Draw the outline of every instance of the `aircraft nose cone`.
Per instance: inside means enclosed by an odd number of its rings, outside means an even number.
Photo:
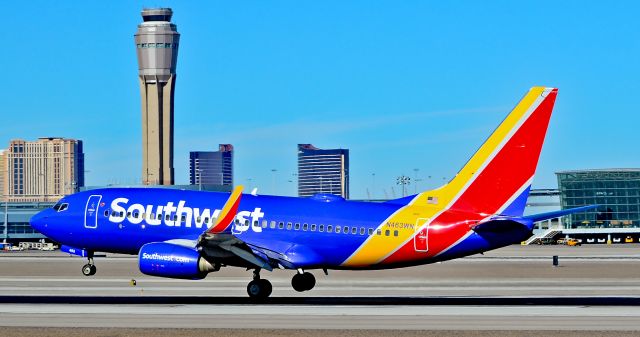
[[[31,217],[30,222],[31,227],[41,233],[43,233],[43,230],[46,226],[46,222],[48,218],[47,211],[48,210],[45,210],[38,213]]]

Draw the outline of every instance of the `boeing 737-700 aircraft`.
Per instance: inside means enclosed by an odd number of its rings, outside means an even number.
[[[32,227],[63,245],[64,251],[89,258],[82,270],[87,277],[96,273],[93,257],[95,252],[138,254],[140,272],[153,276],[188,279],[203,279],[208,273],[232,266],[253,270],[253,279],[247,286],[249,297],[263,300],[272,293],[271,282],[260,277],[260,270],[286,269],[293,271],[292,286],[297,291],[310,291],[317,281],[308,270],[348,269],[352,270],[396,268],[443,261],[483,252],[519,242],[531,236],[534,222],[584,210],[588,207],[527,216],[523,213],[557,93],[555,88],[533,87],[451,181],[438,189],[382,203],[348,201],[338,196],[322,194],[304,198],[243,194],[241,185],[231,193],[188,191],[157,188],[110,188],[85,191],[64,197],[53,208],[41,211],[31,219]]]

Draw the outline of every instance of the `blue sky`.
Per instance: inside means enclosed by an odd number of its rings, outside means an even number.
[[[220,142],[235,144],[235,182],[258,188],[261,193],[295,195],[296,143],[311,143],[322,148],[350,148],[352,198],[379,197],[401,195],[394,178],[402,174],[421,179],[418,190],[436,187],[455,174],[526,91],[533,85],[557,86],[560,92],[533,187],[555,187],[555,171],[569,169],[640,166],[639,146],[640,38],[639,3],[632,1],[601,2],[575,1],[548,2],[500,1],[174,1],[126,1],[8,2],[3,5],[2,51],[0,57],[4,80],[0,82],[0,142],[4,148],[12,138],[34,139],[42,136],[60,136],[84,140],[88,185],[139,183],[141,173],[141,110],[133,36],[143,7],[171,6],[181,35],[175,103],[175,167],[177,183],[188,183],[188,152],[192,150],[215,150]],[[277,168],[275,189],[271,170]]]

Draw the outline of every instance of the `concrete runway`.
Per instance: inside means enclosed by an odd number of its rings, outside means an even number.
[[[272,299],[262,305],[252,304],[247,298],[245,287],[251,276],[249,271],[227,268],[200,281],[181,281],[149,277],[138,273],[136,257],[116,256],[96,258],[97,276],[85,277],[79,272],[84,260],[55,252],[3,252],[0,257],[0,327],[58,327],[163,328],[299,329],[447,330],[451,331],[481,330],[491,336],[491,331],[526,331],[533,330],[598,332],[610,330],[640,332],[640,244],[572,247],[556,246],[513,246],[482,255],[426,266],[384,271],[330,271],[328,276],[316,271],[317,285],[311,292],[297,293],[290,286],[291,271],[262,272],[262,276],[274,284]],[[551,255],[560,255],[560,267],[552,267]],[[131,279],[137,280],[137,286],[130,286]]]

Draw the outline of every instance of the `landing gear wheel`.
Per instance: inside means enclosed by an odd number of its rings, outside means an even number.
[[[272,292],[272,287],[271,283],[267,280],[263,279],[257,279],[250,282],[247,287],[247,292],[250,298],[258,300],[263,300],[270,296]]]
[[[87,276],[91,276],[95,274],[97,270],[96,266],[91,264],[86,264],[82,267],[82,271],[83,275]]]
[[[305,272],[303,273],[294,275],[291,282],[292,286],[296,291],[300,292],[307,291],[313,289],[316,283],[315,277],[310,272]]]

